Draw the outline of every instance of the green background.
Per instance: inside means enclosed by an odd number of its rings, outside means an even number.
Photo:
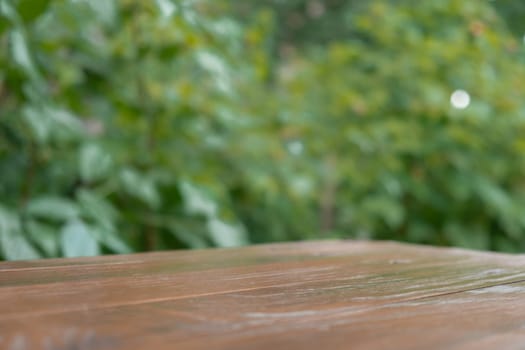
[[[133,0],[0,0],[0,256],[4,259],[74,256],[181,248],[225,247],[263,242],[325,238],[383,239],[513,252],[525,251],[525,20],[525,5],[521,1],[437,0],[344,1],[340,0],[235,1]],[[451,105],[450,96],[455,90],[467,90],[471,103],[462,110]]]

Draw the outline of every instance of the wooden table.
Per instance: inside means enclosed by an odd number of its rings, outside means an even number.
[[[107,257],[0,263],[0,349],[14,350],[41,349],[49,350],[124,349],[443,349],[525,349],[525,257],[473,252],[389,243],[327,241],[255,246],[235,249],[166,252]]]

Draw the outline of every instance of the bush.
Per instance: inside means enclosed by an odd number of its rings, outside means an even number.
[[[523,49],[500,15],[507,12],[475,1],[437,0],[414,6],[413,1],[333,2],[308,1],[282,2],[179,1],[163,0],[148,2],[135,0],[109,1],[0,0],[0,251],[3,259],[91,255],[189,247],[232,246],[259,242],[330,237],[365,237],[520,252],[525,246],[525,198],[521,179],[524,169],[522,131],[525,106],[520,95],[525,83]],[[454,91],[459,98],[454,109],[449,102]],[[334,23],[341,29],[332,35]]]

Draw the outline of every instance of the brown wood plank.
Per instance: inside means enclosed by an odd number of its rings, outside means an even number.
[[[172,349],[175,343],[177,349],[244,349],[273,347],[291,349],[320,347],[377,349],[392,345],[397,348],[462,349],[523,348],[525,341],[525,257],[414,246],[394,243],[337,242],[331,241],[257,246],[237,249],[173,252],[84,259],[7,263],[0,264],[0,348],[96,349]]]

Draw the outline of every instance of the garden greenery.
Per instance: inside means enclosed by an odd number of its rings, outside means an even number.
[[[477,0],[288,1],[166,0],[0,0],[0,256],[5,259],[76,256],[181,248],[227,247],[262,242],[330,237],[384,239],[515,252],[525,250],[525,61],[522,25],[515,15],[524,9],[511,2],[481,2]]]

